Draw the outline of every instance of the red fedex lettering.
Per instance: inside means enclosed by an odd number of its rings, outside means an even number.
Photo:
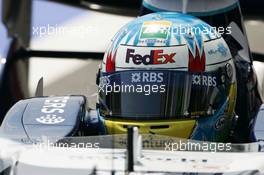
[[[165,59],[164,64],[168,63],[168,62],[172,63],[176,62],[173,60],[173,58],[176,54],[177,53],[173,53],[169,55],[168,53],[168,55],[164,55]]]
[[[163,58],[163,55],[158,55],[161,53],[163,53],[163,50],[154,50],[154,52],[153,56],[154,54],[153,59],[153,64],[163,64],[162,60],[158,60],[161,58]]]
[[[175,61],[173,58],[175,57],[176,53],[167,54],[163,54],[163,50],[152,50],[150,51],[150,55],[146,55],[142,56],[139,54],[134,54],[135,50],[133,49],[127,49],[126,59],[126,63],[130,63],[130,61],[131,59],[133,63],[137,65],[143,64],[146,65],[154,65],[161,64],[174,63]]]

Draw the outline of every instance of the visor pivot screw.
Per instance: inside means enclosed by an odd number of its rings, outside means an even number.
[[[232,67],[229,63],[225,65],[227,66],[225,67],[226,69],[226,73],[229,79],[231,79],[233,75],[233,72]]]

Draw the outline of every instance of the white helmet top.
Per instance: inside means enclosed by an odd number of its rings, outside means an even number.
[[[216,65],[231,59],[231,55],[228,46],[216,29],[199,19],[195,17],[179,13],[165,12],[150,14],[136,19],[125,26],[119,31],[113,39],[104,57],[102,68],[102,72],[109,72],[126,70],[131,69],[164,69],[183,70],[193,72],[200,72],[213,70],[218,67]]]

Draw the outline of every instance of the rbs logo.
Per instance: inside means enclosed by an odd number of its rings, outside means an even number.
[[[133,63],[137,65],[143,64],[146,65],[155,65],[162,64],[173,63],[176,61],[173,59],[176,54],[177,53],[167,54],[163,54],[163,50],[151,50],[150,55],[147,55],[143,56],[139,54],[134,54],[135,50],[136,49],[127,49],[126,59],[126,63],[130,63],[130,61],[131,59]]]

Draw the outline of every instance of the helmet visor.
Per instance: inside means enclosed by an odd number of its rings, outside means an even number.
[[[226,73],[226,71],[219,69],[220,70],[204,73],[191,73],[184,71],[145,70],[137,71],[132,70],[128,71],[123,71],[112,73],[104,73],[101,75],[99,87],[99,107],[101,115],[105,117],[143,120],[148,119],[170,119],[175,118],[179,119],[190,118],[194,118],[202,116],[209,116],[217,112],[226,101],[228,97],[232,81],[232,75]]]

